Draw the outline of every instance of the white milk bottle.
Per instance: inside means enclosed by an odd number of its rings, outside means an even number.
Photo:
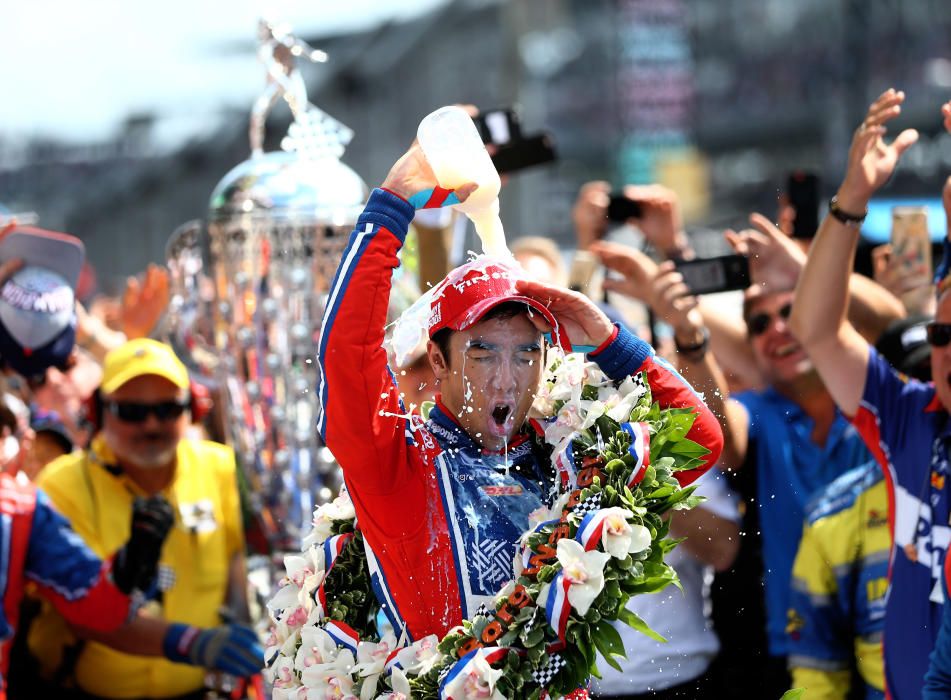
[[[453,106],[445,106],[424,117],[418,128],[418,140],[440,186],[448,189],[457,187],[469,182],[476,182],[479,187],[465,202],[454,206],[471,219],[482,242],[484,254],[493,257],[510,257],[499,215],[499,201],[498,196],[501,185],[500,178],[484,145],[473,121],[463,109]]]

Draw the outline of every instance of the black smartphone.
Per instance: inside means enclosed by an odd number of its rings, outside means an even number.
[[[473,119],[482,137],[483,143],[501,146],[518,141],[522,138],[520,121],[516,112],[510,108],[489,110],[482,112]]]
[[[509,173],[533,166],[555,161],[558,158],[549,134],[542,134],[535,136],[521,139],[498,147],[496,153],[491,157],[497,171],[501,174]]]
[[[790,205],[796,210],[792,237],[802,239],[813,239],[819,226],[819,179],[817,175],[803,171],[794,171],[788,175],[787,186],[787,195]]]
[[[631,199],[620,193],[613,193],[610,197],[607,215],[609,220],[616,222],[624,222],[632,218],[640,218],[642,214],[642,207],[640,202]]]
[[[557,160],[557,156],[551,135],[545,132],[530,136],[523,136],[518,115],[512,108],[485,111],[479,114],[474,120],[484,143],[495,145],[495,152],[492,159],[497,171],[501,174],[509,173]]]
[[[745,289],[751,285],[748,259],[744,256],[735,254],[710,258],[675,262],[676,268],[682,275],[685,283],[692,293],[697,295]]]

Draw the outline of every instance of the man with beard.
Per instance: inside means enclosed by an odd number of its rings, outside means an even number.
[[[101,556],[114,550],[128,537],[129,517],[135,498],[161,494],[176,511],[175,521],[161,554],[157,583],[135,624],[153,628],[164,627],[162,648],[138,648],[130,640],[68,629],[61,618],[46,607],[31,629],[29,644],[48,681],[77,687],[85,697],[140,698],[176,697],[203,693],[205,669],[174,665],[172,661],[235,671],[227,659],[246,659],[237,665],[250,674],[263,659],[253,631],[237,626],[222,626],[222,607],[231,606],[225,616],[246,619],[244,545],[233,451],[220,444],[182,439],[190,417],[190,384],[187,370],[168,345],[144,338],[128,342],[106,355],[102,382],[96,398],[97,431],[89,447],[53,461],[41,474],[37,482],[93,550]]]
[[[714,416],[674,370],[654,356],[652,348],[622,327],[612,325],[595,304],[577,292],[528,280],[512,263],[481,258],[451,272],[433,291],[424,325],[430,339],[427,352],[441,391],[427,421],[405,415],[382,348],[392,270],[400,264],[398,254],[416,208],[451,204],[467,198],[476,185],[465,185],[452,192],[440,188],[418,145],[414,145],[393,167],[382,188],[374,191],[360,217],[332,287],[318,349],[321,380],[318,389],[322,412],[317,427],[340,463],[365,541],[375,593],[398,635],[405,632],[410,640],[445,633],[491,600],[509,578],[519,536],[528,528],[528,514],[542,506],[551,489],[549,458],[535,452],[526,420],[545,365],[543,333],[550,331],[562,345],[588,346],[588,357],[615,381],[646,371],[654,397],[662,406],[693,407],[697,417],[688,436],[711,450],[702,469],[676,473],[687,484],[718,459],[722,437]]]
[[[951,407],[951,296],[948,292],[948,253],[938,273],[936,320],[927,326],[933,383],[925,384],[894,371],[878,351],[862,339],[846,319],[843,283],[852,265],[859,229],[871,197],[889,180],[903,152],[918,140],[915,130],[904,130],[890,143],[885,143],[886,124],[900,115],[905,93],[890,88],[872,104],[863,122],[855,132],[849,154],[846,173],[815,240],[798,289],[791,321],[795,332],[808,351],[840,409],[854,421],[883,470],[889,494],[889,522],[894,544],[889,565],[890,589],[886,604],[884,639],[886,694],[896,700],[921,697],[928,658],[938,633],[945,596],[941,582],[942,561],[951,538],[949,490],[946,483],[949,473],[949,411]],[[951,218],[951,178],[942,192],[946,212]],[[951,131],[951,102],[942,108],[946,130]]]

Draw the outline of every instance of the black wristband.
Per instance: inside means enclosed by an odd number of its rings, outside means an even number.
[[[694,362],[700,362],[705,356],[709,347],[710,337],[709,330],[705,327],[701,327],[700,331],[702,338],[700,342],[694,345],[690,345],[686,346],[681,344],[678,339],[676,333],[674,335],[674,341],[676,350],[687,359]]]
[[[860,215],[846,212],[839,207],[837,197],[833,196],[829,203],[829,212],[832,216],[845,225],[855,228],[859,228],[864,221],[867,215],[867,210]]]

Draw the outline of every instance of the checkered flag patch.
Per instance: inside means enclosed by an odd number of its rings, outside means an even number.
[[[157,577],[157,586],[158,590],[164,593],[172,589],[176,581],[176,576],[173,568],[165,564],[160,564],[159,567]]]
[[[475,616],[488,616],[489,611],[486,605],[483,603],[479,605],[479,606],[475,612]]]
[[[580,518],[582,518],[589,513],[597,511],[601,508],[602,494],[598,493],[597,494],[593,494],[577,504],[573,509],[572,514]]]
[[[643,395],[647,391],[648,387],[648,383],[645,381],[644,374],[639,372],[631,377],[633,381],[635,386],[635,390],[638,396]]]
[[[442,684],[445,679],[454,666],[454,664],[449,664],[439,673],[438,678],[438,684]]]
[[[537,623],[536,622],[539,616],[537,614],[533,614],[525,623],[523,629],[526,634],[531,632],[534,628]]]
[[[546,688],[558,673],[566,664],[563,658],[557,654],[548,655],[548,662],[544,667],[532,671],[532,677],[542,688]]]

